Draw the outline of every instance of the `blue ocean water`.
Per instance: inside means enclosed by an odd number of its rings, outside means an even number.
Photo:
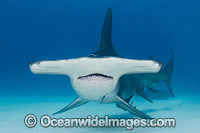
[[[172,79],[172,86],[176,95],[183,94],[191,97],[195,94],[199,96],[200,91],[199,86],[200,79],[199,76],[200,60],[199,62],[200,52],[200,1],[196,0],[164,0],[160,1],[156,0],[85,0],[60,0],[56,1],[50,0],[0,0],[0,61],[0,97],[5,98],[2,104],[7,103],[10,97],[21,97],[25,96],[30,97],[52,96],[59,97],[77,97],[71,86],[68,77],[64,76],[50,75],[33,75],[29,69],[28,64],[31,61],[62,59],[85,56],[99,49],[102,27],[106,11],[108,7],[112,7],[113,17],[113,23],[112,38],[114,47],[119,54],[127,58],[142,59],[148,59],[152,54],[155,60],[160,60],[165,66],[170,58],[170,47],[174,52],[174,69]],[[54,102],[53,98],[48,100]],[[60,108],[56,107],[55,111]],[[14,104],[15,100],[11,100]]]

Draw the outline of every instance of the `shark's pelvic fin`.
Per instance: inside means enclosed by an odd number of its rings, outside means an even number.
[[[148,119],[153,119],[151,117],[142,112],[135,108],[131,105],[118,96],[116,94],[115,100],[115,104],[116,102],[117,107],[121,108],[126,111],[130,112],[130,113],[135,115],[141,118]]]
[[[134,95],[131,96],[125,100],[128,104],[129,103],[131,99]]]
[[[164,82],[167,86],[169,90],[171,95],[174,97],[174,94],[171,86],[171,82],[170,84],[173,69],[174,58],[172,49],[170,49],[171,51],[171,55],[172,53],[170,60],[166,66],[161,72],[162,72],[162,74],[166,76],[166,79],[162,81],[164,81]]]
[[[65,112],[66,111],[67,111],[80,106],[85,104],[89,102],[85,100],[84,100],[79,97],[77,98],[70,104],[59,111],[53,114],[54,115]]]
[[[157,90],[153,87],[147,86],[147,90],[148,89],[153,92],[157,92]]]
[[[137,91],[138,95],[139,95],[148,101],[152,103],[154,102],[151,100],[145,95],[144,90],[142,90],[138,92]]]

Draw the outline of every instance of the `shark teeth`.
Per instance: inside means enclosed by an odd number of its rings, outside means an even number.
[[[94,80],[99,80],[104,81],[111,80],[114,78],[112,76],[108,76],[103,74],[97,73],[92,73],[94,74],[85,75],[87,76],[83,76],[76,78],[79,80],[85,80],[89,81]]]

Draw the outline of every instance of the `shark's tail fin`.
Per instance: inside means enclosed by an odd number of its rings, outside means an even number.
[[[161,72],[166,78],[163,80],[165,84],[166,84],[169,90],[171,95],[174,97],[174,95],[170,81],[171,81],[171,78],[173,69],[174,57],[172,48],[170,49],[171,51],[171,56],[170,60],[166,66]]]

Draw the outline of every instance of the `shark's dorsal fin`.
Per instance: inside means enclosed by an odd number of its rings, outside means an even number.
[[[114,49],[112,43],[112,12],[111,8],[108,8],[107,13],[106,11],[106,15],[105,17],[103,26],[101,36],[101,41],[99,50],[98,50],[95,52],[90,55],[93,56],[95,55],[100,57],[103,56],[119,56]]]
[[[107,13],[106,11],[106,15],[105,17],[102,31],[101,36],[101,43],[100,48],[107,49],[113,49],[112,42],[112,12],[111,8],[108,8]]]

